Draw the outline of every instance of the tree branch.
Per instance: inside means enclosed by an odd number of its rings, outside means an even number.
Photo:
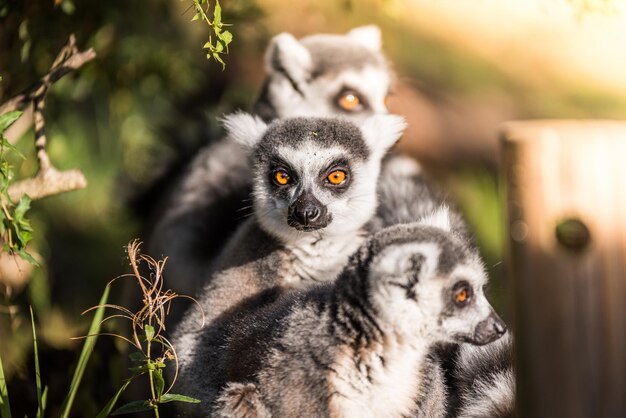
[[[72,33],[67,43],[61,50],[52,65],[49,72],[45,75],[35,84],[0,106],[0,114],[15,110],[23,110],[31,101],[34,106],[33,117],[35,128],[35,145],[39,166],[39,171],[35,177],[17,182],[11,185],[8,192],[12,200],[17,200],[26,193],[33,200],[56,194],[74,190],[86,187],[87,183],[85,176],[79,170],[59,171],[52,165],[46,150],[47,142],[45,131],[45,120],[44,115],[46,94],[51,86],[63,76],[79,68],[86,63],[95,58],[95,52],[92,48],[82,52],[77,49],[75,37]]]

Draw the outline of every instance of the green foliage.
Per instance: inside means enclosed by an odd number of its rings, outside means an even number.
[[[95,418],[104,418],[110,415],[118,400],[120,396],[125,390],[131,382],[131,379],[127,379],[124,383],[118,390],[113,397],[109,400],[105,406]],[[136,352],[132,354],[137,354]]]
[[[30,200],[28,196],[22,196],[16,204],[9,196],[9,188],[14,177],[14,173],[12,168],[6,158],[5,152],[10,151],[20,156],[19,152],[8,140],[3,134],[23,113],[19,111],[13,111],[0,115],[0,232],[0,238],[2,241],[2,250],[11,254],[15,254],[35,265],[38,263],[33,258],[26,250],[26,246],[32,238],[32,228],[29,221],[25,216],[30,207]]]
[[[69,416],[73,403],[88,362],[95,345],[101,326],[105,310],[104,306],[107,302],[110,290],[110,286],[107,285],[100,300],[99,307],[96,312],[92,321],[82,350],[71,382],[69,391],[61,409],[60,418],[66,418]]]
[[[0,360],[0,418],[11,418],[10,405],[7,386],[1,359]]]
[[[137,366],[129,368],[132,374],[130,378],[126,380],[122,386],[100,412],[97,417],[102,418],[110,415],[114,416],[153,410],[158,418],[158,408],[160,404],[172,402],[199,403],[201,400],[178,394],[167,393],[165,389],[165,381],[163,375],[163,371],[166,367],[166,361],[174,359],[171,351],[166,351],[163,356],[152,358],[153,344],[158,344],[164,347],[169,347],[168,343],[162,336],[157,334],[153,326],[145,323],[144,328],[144,334],[139,336],[139,340],[145,342],[145,346],[139,345],[140,351],[133,352],[129,356],[132,362],[141,363]],[[118,408],[111,413],[118,399],[122,393],[132,381],[146,374],[149,376],[151,392],[151,398],[147,400],[132,401]]]
[[[132,322],[132,334],[128,338],[120,335],[114,335],[131,344],[137,350],[129,355],[130,360],[139,365],[129,368],[131,375],[98,415],[99,418],[110,415],[120,415],[152,410],[157,418],[159,417],[159,405],[171,402],[199,403],[199,400],[183,395],[169,393],[175,382],[166,389],[163,373],[168,361],[176,360],[175,349],[161,333],[165,328],[165,322],[170,302],[180,296],[170,290],[162,290],[163,282],[162,276],[165,260],[157,261],[150,257],[140,253],[140,244],[137,240],[128,245],[127,250],[134,277],[141,290],[143,305],[136,313],[123,306],[104,304],[99,305],[100,308],[107,307],[117,310],[118,314],[107,317],[104,321],[118,317],[122,317]],[[132,381],[147,374],[150,386],[150,399],[132,401],[111,412],[121,394]],[[144,277],[140,274],[142,261],[146,263],[150,273],[149,277]],[[160,348],[160,356],[155,355],[155,350]]]
[[[109,286],[107,286],[100,300],[100,307],[97,309],[89,329],[89,333],[84,344],[68,393],[66,400],[62,407],[61,417],[66,418],[69,416],[73,401],[85,370],[88,361],[91,355],[101,327],[106,302],[109,294]],[[45,411],[47,403],[48,387],[44,386],[42,391],[42,385],[39,356],[39,351],[33,311],[31,306],[30,312],[33,341],[33,347],[35,371],[35,380],[38,403],[36,418],[43,418],[45,415]],[[7,387],[1,360],[0,358],[0,418],[10,418],[11,414]]]
[[[195,12],[191,21],[201,20],[209,26],[209,30],[208,41],[203,45],[203,49],[207,49],[207,59],[213,59],[221,64],[223,70],[225,67],[225,63],[222,58],[222,54],[227,54],[229,45],[233,39],[232,33],[224,28],[232,25],[222,22],[222,11],[219,0],[216,0],[213,10],[213,20],[209,19],[208,15],[210,11],[210,5],[209,0],[192,0]]]
[[[37,339],[35,327],[34,315],[31,306],[30,310],[31,322],[33,337],[34,358],[35,366],[35,375],[36,385],[38,404],[37,414],[37,418],[43,418],[44,416],[46,406],[47,394],[48,389],[47,386],[42,390],[41,376],[39,359]]]

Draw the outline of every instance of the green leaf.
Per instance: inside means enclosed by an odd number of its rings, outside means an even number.
[[[23,113],[22,111],[12,111],[4,114],[0,115],[0,133],[2,133],[18,119]]]
[[[32,234],[33,230],[25,216],[30,207],[31,200],[27,195],[23,195],[20,199],[14,210],[13,221],[14,226],[17,237],[21,244],[18,249],[24,249],[28,243],[32,238]]]
[[[220,38],[226,47],[227,46],[232,42],[233,37],[232,33],[227,30],[221,33]]]
[[[222,18],[221,11],[221,7],[218,0],[216,0],[216,3],[214,9],[213,20],[213,24],[218,27],[221,26],[221,16]]]
[[[151,341],[153,339],[155,332],[154,327],[150,325],[145,325],[144,328],[145,333],[147,341]]]
[[[100,331],[101,325],[105,310],[105,305],[109,296],[110,286],[106,286],[99,302],[99,307],[96,311],[91,323],[86,339],[77,364],[67,396],[62,405],[60,417],[64,418],[69,416],[71,409],[74,400],[79,386],[89,359],[93,351],[97,339],[97,335]]]
[[[161,398],[160,403],[177,402],[194,403],[198,403],[202,402],[198,399],[183,395],[177,394],[173,394],[169,393],[164,395]]]
[[[38,267],[40,266],[39,262],[35,259],[33,257],[31,254],[24,250],[20,250],[15,253],[19,256],[19,257],[28,262],[32,265]]]
[[[134,367],[129,368],[129,371],[136,375],[140,375],[146,373],[150,371],[156,370],[156,368],[155,364],[149,361],[145,364],[140,366]]]
[[[0,358],[0,418],[11,418],[10,406],[6,381],[3,370],[2,362]]]
[[[2,151],[9,150],[14,153],[19,157],[23,159],[25,159],[25,157],[14,145],[9,142],[7,138],[2,135],[2,133],[0,133],[0,147],[3,148]]]
[[[152,374],[153,379],[155,387],[157,394],[157,400],[160,400],[163,393],[164,388],[165,384],[162,374],[162,371],[157,369]]]
[[[45,410],[45,399],[43,398],[41,384],[41,378],[38,351],[37,341],[33,311],[32,306],[30,307],[31,322],[33,337],[34,356],[35,368],[35,373],[37,396],[38,402],[37,417],[43,417]]]
[[[47,404],[48,387],[46,386],[45,385],[42,395],[40,405],[37,411],[37,418],[44,418],[45,409]]]
[[[111,414],[112,416],[125,414],[139,412],[148,411],[156,408],[148,401],[134,401],[124,405],[116,410]]]
[[[128,379],[122,386],[99,413],[95,418],[106,418],[111,412],[117,402],[117,401],[120,396],[130,383],[132,379]]]
[[[215,52],[211,54],[212,58],[214,59],[222,65],[222,70],[226,69],[225,68],[225,63],[220,56],[219,53]]]

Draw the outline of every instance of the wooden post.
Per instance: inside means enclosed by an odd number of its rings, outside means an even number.
[[[594,418],[626,416],[626,122],[546,120],[508,123],[503,126],[503,168],[507,190],[508,229],[510,245],[508,267],[512,300],[517,372],[517,416],[525,418]]]

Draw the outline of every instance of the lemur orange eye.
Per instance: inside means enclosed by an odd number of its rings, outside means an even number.
[[[340,170],[336,170],[332,172],[327,176],[327,180],[332,184],[335,185],[339,185],[343,183],[345,181],[346,177],[346,173]]]
[[[281,185],[285,185],[289,183],[290,179],[290,177],[288,173],[284,170],[279,170],[274,173],[274,179],[277,184]]]
[[[338,99],[338,105],[343,109],[348,111],[352,111],[356,110],[360,107],[361,103],[361,99],[359,97],[356,93],[351,91],[348,91],[341,94]]]
[[[472,289],[467,282],[461,282],[456,284],[454,288],[453,295],[454,300],[457,305],[462,306],[468,303],[471,299],[473,295]]]
[[[385,96],[384,100],[384,104],[387,109],[389,106],[390,99],[390,95],[386,95],[388,96]]]

